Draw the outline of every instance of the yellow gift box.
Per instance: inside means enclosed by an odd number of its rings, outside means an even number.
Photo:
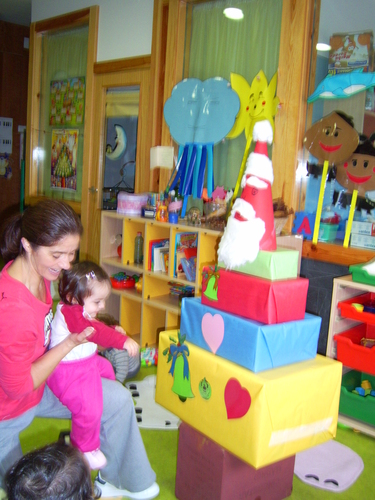
[[[182,420],[255,468],[259,468],[283,459],[335,437],[336,432],[342,372],[342,363],[319,355],[314,359],[261,372],[256,374],[240,366],[185,341],[176,330],[160,333],[156,389],[155,400]]]

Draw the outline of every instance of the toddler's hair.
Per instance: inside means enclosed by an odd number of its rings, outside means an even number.
[[[84,306],[84,300],[91,295],[92,286],[95,281],[100,282],[108,282],[109,286],[111,286],[111,282],[108,275],[100,266],[93,262],[89,261],[84,261],[74,264],[69,270],[63,270],[59,283],[59,294],[63,303],[70,305],[73,303],[73,299],[75,299],[79,305]]]

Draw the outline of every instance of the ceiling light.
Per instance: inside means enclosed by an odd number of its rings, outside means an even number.
[[[240,20],[241,19],[244,17],[243,11],[241,9],[237,8],[225,8],[223,12],[226,17],[230,19]]]
[[[317,51],[327,51],[331,50],[331,46],[329,44],[323,43],[317,43],[316,48]]]

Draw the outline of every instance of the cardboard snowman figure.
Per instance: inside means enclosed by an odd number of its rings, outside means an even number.
[[[235,200],[226,228],[219,244],[218,255],[219,261],[224,262],[227,270],[255,260],[260,250],[265,251],[273,251],[277,249],[274,221],[272,196],[273,168],[272,163],[268,156],[267,144],[272,144],[273,138],[272,126],[268,120],[255,123],[253,133],[253,139],[256,144],[254,151],[250,154],[246,164],[246,170],[241,182],[243,190],[240,198]]]

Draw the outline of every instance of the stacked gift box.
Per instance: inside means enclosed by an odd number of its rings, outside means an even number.
[[[294,455],[298,452],[333,438],[336,432],[342,367],[340,363],[317,354],[317,348],[321,319],[305,312],[308,280],[297,276],[299,253],[295,250],[280,248],[273,252],[260,251],[255,261],[229,271],[219,262],[219,268],[206,267],[203,271],[202,298],[183,298],[180,330],[161,333],[159,344],[159,360],[156,393],[156,401],[180,417],[181,421],[176,482],[176,497],[182,500],[212,499],[213,481],[221,492],[214,495],[219,499],[254,498],[282,499],[290,495],[293,477]]]

